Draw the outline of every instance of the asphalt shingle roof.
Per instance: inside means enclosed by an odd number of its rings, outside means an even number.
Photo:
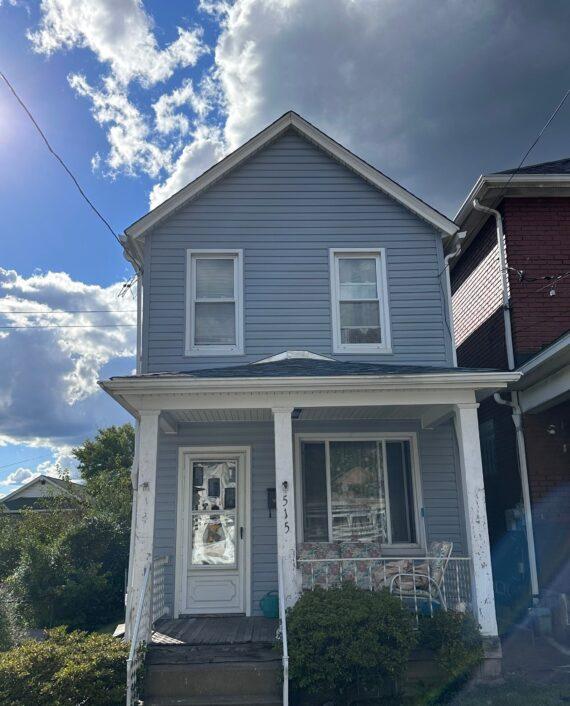
[[[456,374],[468,372],[485,372],[485,369],[440,367],[432,366],[400,365],[336,361],[328,361],[305,359],[290,359],[281,361],[186,371],[182,371],[174,373],[151,373],[137,376],[144,379],[157,378],[166,378],[178,376],[197,379],[220,378],[260,378],[283,377],[314,377],[351,376],[379,375],[426,374],[447,373]]]
[[[565,158],[559,160],[541,163],[525,166],[518,170],[514,168],[494,173],[497,174],[511,174],[515,173],[532,175],[533,174],[539,175],[542,174],[570,174],[570,158]]]

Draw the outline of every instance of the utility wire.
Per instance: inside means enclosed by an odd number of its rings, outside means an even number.
[[[51,458],[51,456],[41,455],[39,456],[24,459],[6,464],[0,466],[0,470],[3,469],[16,465],[18,465],[24,463],[41,459],[46,459]]]
[[[80,194],[92,210],[111,233],[117,242],[122,246],[121,240],[105,217],[101,213],[87,195],[71,170],[60,156],[52,147],[45,134],[34,117],[31,111],[20,97],[12,84],[4,73],[0,70],[0,76],[4,81],[15,98],[27,115],[33,124],[50,152],[60,164],[72,180]]]
[[[524,154],[515,170],[510,174],[509,178],[499,193],[497,200],[497,204],[499,204],[501,200],[512,180],[519,172],[528,156],[540,140],[546,130],[552,122],[565,103],[570,93],[570,89],[568,89],[557,106],[548,119],[530,146]]]
[[[11,329],[50,329],[73,328],[86,328],[90,329],[103,328],[113,328],[134,327],[138,324],[103,324],[81,325],[69,324],[71,325],[36,325],[32,324],[23,326],[13,325],[0,326],[0,329],[4,330]]]
[[[33,315],[33,314],[40,315],[60,315],[74,313],[123,313],[125,314],[136,313],[136,310],[110,310],[106,309],[104,310],[62,310],[45,312],[47,311],[27,310],[22,311],[10,310],[0,310],[0,314],[7,315],[7,314],[16,315],[22,314]]]

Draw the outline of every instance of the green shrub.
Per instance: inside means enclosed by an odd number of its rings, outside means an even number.
[[[127,647],[124,643],[107,635],[77,632],[66,633],[62,627],[48,632],[47,640],[40,642],[29,640],[18,647],[0,654],[0,704],[6,706],[123,706],[126,696],[125,689],[126,679],[125,670]]]
[[[301,692],[324,695],[332,693],[346,703],[350,703],[359,690],[365,692],[376,687],[392,689],[397,685],[405,669],[410,652],[416,642],[415,619],[401,604],[399,600],[389,595],[387,591],[374,592],[360,589],[349,582],[339,587],[325,590],[319,588],[303,594],[295,606],[288,611],[287,624],[290,657],[289,672],[293,688]]]
[[[478,624],[472,615],[464,613],[438,611],[432,616],[421,616],[419,622],[419,646],[433,651],[437,662],[445,676],[445,680],[439,684],[436,692],[428,696],[425,703],[437,703],[454,693],[469,677],[484,658],[483,643]]]

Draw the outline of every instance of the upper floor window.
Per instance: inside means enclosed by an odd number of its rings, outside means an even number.
[[[389,324],[385,256],[384,249],[360,250],[335,249],[330,251],[333,335],[333,352],[338,353],[391,353]]]
[[[212,250],[188,250],[187,265],[187,316],[186,355],[226,355],[243,354],[243,271],[241,250],[224,251]]]

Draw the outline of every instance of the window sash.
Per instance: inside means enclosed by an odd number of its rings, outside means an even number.
[[[384,251],[380,249],[351,251],[331,250],[331,264],[333,320],[333,334],[334,352],[390,352],[390,344],[388,322]],[[349,296],[346,291],[352,284],[354,288],[364,288],[372,283],[363,282],[341,283],[340,265],[341,261],[350,260],[374,260],[376,279],[375,283],[376,297],[365,297]],[[352,304],[374,303],[378,308],[378,322],[374,321],[374,325],[349,325],[343,326],[342,309],[341,304]],[[343,342],[343,331],[359,330],[372,332],[377,328],[379,335],[377,341]]]
[[[377,536],[376,540],[388,547],[419,547],[422,541],[423,531],[420,526],[421,516],[419,511],[420,495],[415,469],[414,444],[412,437],[401,436],[356,438],[336,437],[316,437],[301,437],[299,453],[300,495],[300,527],[304,541],[344,541],[334,536],[331,470],[331,453],[330,446],[336,442],[347,442],[369,444],[376,443],[376,452],[378,480],[378,488],[383,491],[384,497],[379,496],[379,500],[385,503],[385,541]],[[327,503],[327,539],[306,539],[307,524],[305,495],[306,491],[305,460],[304,445],[323,444],[324,446],[326,493]],[[405,498],[406,504],[403,509],[406,514],[411,541],[393,541],[394,530],[391,509],[397,512],[396,508],[391,508],[392,502],[389,477],[393,468],[389,468],[387,446],[391,442],[401,443],[402,447],[402,457],[403,483],[407,497]],[[359,541],[350,539],[345,541]],[[408,489],[408,478],[410,485]]]
[[[186,350],[186,355],[243,354],[242,307],[243,303],[241,251],[196,251],[188,250],[188,299],[187,324],[188,328]],[[197,342],[197,305],[208,304],[210,310],[217,305],[226,308],[228,304],[233,305],[234,312],[233,342]],[[200,261],[217,260],[231,260],[233,264],[233,296],[198,296],[197,289],[197,270]]]

